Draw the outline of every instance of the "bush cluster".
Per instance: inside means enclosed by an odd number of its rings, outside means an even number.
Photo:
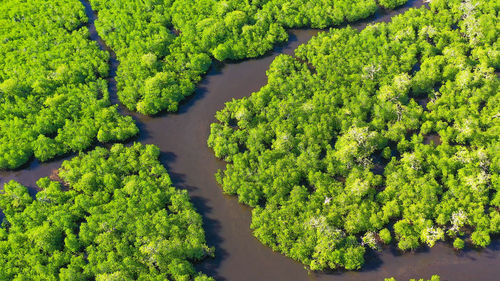
[[[185,190],[181,191],[173,187],[165,169],[158,160],[160,150],[152,145],[135,144],[130,148],[117,143],[110,150],[99,147],[92,151],[64,162],[58,172],[58,182],[43,177],[36,183],[41,190],[33,200],[28,193],[27,188],[13,181],[6,184],[0,196],[0,207],[5,216],[0,229],[0,280],[169,280],[184,281],[188,280],[205,281],[214,280],[196,271],[191,263],[211,254],[213,250],[206,245],[201,216],[194,209]]]
[[[97,44],[89,39],[88,29],[85,25],[87,21],[83,7],[78,0],[56,0],[52,1],[32,0],[25,1],[13,0],[5,0],[0,7],[0,169],[11,169],[18,168],[34,156],[42,162],[67,153],[84,150],[97,141],[103,143],[126,140],[139,132],[131,117],[122,117],[117,111],[115,106],[110,106],[106,79],[109,70],[107,53],[99,50]]]
[[[235,60],[260,56],[272,49],[275,45],[288,39],[285,29],[303,27],[324,28],[369,17],[375,13],[378,7],[375,0],[264,0],[252,1],[230,0],[143,0],[123,1],[91,0],[92,6],[98,13],[97,28],[100,34],[116,52],[121,63],[117,78],[120,100],[130,109],[145,114],[152,115],[164,110],[172,112],[177,110],[179,102],[187,96],[192,94],[202,75],[206,73],[212,63],[213,58],[220,61]],[[380,1],[381,6],[393,8],[406,2],[406,0]]]
[[[402,251],[412,250],[425,245],[431,247],[439,240],[455,239],[454,246],[461,249],[465,241],[477,247],[486,247],[490,242],[491,236],[500,233],[500,115],[500,82],[495,72],[500,68],[498,1],[456,0],[433,0],[428,8],[412,9],[388,23],[374,24],[359,32],[351,28],[335,29],[319,35],[297,49],[295,57],[284,55],[277,57],[268,71],[268,84],[249,97],[229,102],[215,115],[219,122],[212,124],[208,144],[217,156],[227,162],[226,169],[215,175],[225,192],[239,196],[239,201],[254,207],[251,226],[256,237],[271,248],[305,264],[314,270],[339,268],[358,269],[363,265],[366,248],[380,249],[380,245],[394,241]]]

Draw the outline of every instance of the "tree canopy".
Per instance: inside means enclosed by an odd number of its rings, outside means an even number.
[[[369,17],[375,13],[378,7],[375,0],[260,0],[256,1],[226,0],[144,0],[122,1],[91,0],[92,6],[98,13],[97,28],[100,34],[116,52],[121,63],[117,75],[119,99],[130,109],[149,115],[155,114],[163,110],[176,111],[179,103],[187,96],[192,94],[202,75],[206,73],[214,58],[220,61],[257,57],[272,49],[274,45],[289,39],[285,29],[303,27],[324,28]],[[382,7],[392,8],[405,3],[406,0],[378,1]]]
[[[461,248],[466,243],[478,247],[488,246],[492,236],[500,233],[500,97],[498,71],[500,67],[499,2],[494,0],[432,0],[427,8],[413,9],[387,23],[371,25],[359,32],[351,28],[335,29],[322,33],[297,49],[294,56],[282,55],[276,58],[268,71],[268,84],[249,97],[231,101],[215,115],[219,122],[212,124],[208,144],[217,156],[227,162],[226,169],[215,176],[226,194],[238,195],[239,201],[253,207],[251,228],[262,243],[316,270],[343,268],[351,270],[362,268],[366,248],[378,249],[392,241],[403,251],[415,249],[424,245],[431,247],[439,240],[455,240],[454,247]]]
[[[211,254],[213,250],[206,245],[201,217],[194,209],[185,190],[181,191],[173,187],[165,169],[158,160],[160,150],[152,145],[134,144],[131,148],[117,143],[109,150],[99,147],[92,151],[64,162],[58,172],[58,182],[44,177],[36,182],[41,190],[34,200],[28,193],[27,188],[13,181],[6,184],[0,196],[0,207],[5,216],[0,229],[0,280],[183,280],[214,280],[196,271],[191,263]]]
[[[434,275],[429,279],[427,280],[422,278],[418,279],[419,280],[418,281],[440,281],[441,279],[439,275]],[[392,277],[390,278],[385,278],[385,281],[396,281],[396,279]],[[417,281],[417,280],[417,279],[410,279],[410,281]]]
[[[56,0],[52,1],[30,0],[26,1],[14,0],[3,0],[0,6],[0,82],[0,169],[14,169],[25,163],[34,155],[38,160],[45,161],[72,151],[81,151],[89,147],[95,142],[123,141],[136,134],[138,130],[132,119],[118,114],[115,106],[110,106],[106,79],[109,69],[108,64],[109,54],[99,50],[97,44],[89,39],[88,29],[85,25],[87,21],[82,4],[76,0]]]

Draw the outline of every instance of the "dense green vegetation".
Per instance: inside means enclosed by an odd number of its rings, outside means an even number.
[[[193,208],[186,191],[180,191],[173,187],[165,169],[158,160],[159,150],[156,146],[136,144],[128,148],[116,143],[110,150],[101,147],[63,163],[58,175],[61,181],[52,181],[48,178],[42,178],[37,183],[41,190],[33,200],[28,193],[27,188],[13,181],[6,184],[0,196],[0,208],[5,215],[0,232],[0,280],[184,280],[214,280],[195,271],[191,262],[200,260],[213,251],[206,244],[200,215]]]
[[[130,117],[124,117],[118,114],[116,108],[110,106],[107,84],[103,78],[108,74],[108,54],[99,50],[97,44],[89,40],[88,30],[85,24],[87,20],[83,7],[78,0],[56,0],[52,1],[30,0],[26,1],[14,0],[3,0],[0,7],[0,169],[16,168],[27,162],[33,155],[40,160],[44,161],[72,151],[80,151],[89,147],[97,140],[101,142],[122,141],[136,134],[138,130]]]
[[[423,278],[417,280],[420,281],[441,281],[440,276],[436,275],[434,275],[428,280],[423,279]],[[385,281],[396,281],[396,279],[392,277],[393,278],[386,278]],[[418,279],[410,279],[410,281],[418,281],[416,280]]]
[[[131,110],[136,110],[144,114],[155,114],[163,110],[177,111],[178,103],[193,92],[202,75],[207,72],[214,58],[218,60],[240,59],[260,56],[273,48],[277,43],[286,41],[288,37],[285,28],[310,26],[320,28],[358,20],[374,14],[377,8],[376,0],[260,0],[256,1],[226,0],[178,0],[122,1],[90,0],[94,10],[98,12],[97,29],[101,35],[116,53],[121,63],[117,75],[118,87],[120,100]],[[385,0],[378,3],[383,6],[393,8],[406,2],[406,0]]]
[[[392,23],[372,25],[360,32],[351,28],[335,29],[317,36],[296,51],[296,57],[282,55],[275,59],[268,72],[268,84],[248,98],[230,101],[216,116],[220,122],[212,124],[208,145],[214,150],[216,156],[228,162],[225,170],[215,176],[226,193],[238,195],[239,201],[254,207],[251,226],[256,237],[271,248],[305,264],[314,270],[334,268],[359,269],[364,262],[366,248],[380,249],[382,244],[394,242],[402,250],[411,250],[426,245],[431,247],[439,240],[454,240],[454,247],[462,248],[465,243],[480,247],[488,246],[492,235],[500,233],[500,101],[499,80],[494,71],[500,69],[499,15],[500,3],[496,0],[432,0],[429,7],[414,9],[393,19]]]

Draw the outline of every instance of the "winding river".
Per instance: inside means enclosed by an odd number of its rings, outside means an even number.
[[[443,280],[498,280],[500,261],[500,242],[496,239],[489,248],[481,250],[467,250],[458,254],[448,245],[441,243],[432,248],[404,254],[390,247],[377,254],[369,254],[363,271],[351,272],[309,273],[303,265],[273,251],[254,238],[249,227],[251,218],[250,208],[239,204],[236,198],[224,195],[214,179],[214,173],[225,166],[223,162],[216,159],[206,143],[209,133],[209,124],[215,121],[214,113],[223,108],[225,102],[247,96],[258,90],[267,83],[266,71],[275,57],[282,53],[291,54],[298,45],[305,43],[320,31],[314,30],[290,30],[290,41],[285,45],[277,48],[270,54],[264,57],[235,63],[214,64],[191,98],[182,104],[178,113],[161,115],[153,118],[129,112],[120,106],[121,113],[132,115],[137,122],[141,131],[139,137],[133,141],[158,145],[162,151],[161,161],[167,167],[175,186],[188,190],[194,204],[203,217],[208,244],[216,248],[215,258],[206,260],[198,265],[198,269],[219,280],[240,281],[364,280],[381,280],[393,276],[400,280],[418,277],[429,277],[433,274],[440,274]],[[58,168],[64,159],[42,164],[35,161],[23,170],[8,172],[0,172],[0,186],[13,178],[35,191],[35,182],[38,178],[50,175],[52,171]],[[116,102],[116,82],[114,78],[119,64],[114,53],[107,47],[95,30],[94,21],[96,17],[87,1],[81,0],[89,17],[89,27],[91,38],[99,44],[100,48],[111,53],[109,87],[113,103]],[[367,24],[378,21],[386,21],[396,14],[403,12],[409,8],[423,5],[423,1],[411,1],[404,7],[392,12],[381,11],[374,17],[354,25],[358,29],[364,28]]]

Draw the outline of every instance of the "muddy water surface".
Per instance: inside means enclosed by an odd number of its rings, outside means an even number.
[[[209,125],[215,121],[214,113],[223,108],[225,102],[247,96],[258,90],[268,82],[265,73],[275,57],[280,54],[293,54],[293,50],[299,45],[305,43],[320,31],[310,30],[292,30],[288,44],[278,48],[271,54],[262,58],[236,63],[220,64],[214,65],[200,84],[195,94],[181,106],[178,114],[168,114],[155,117],[147,117],[131,113],[122,108],[122,112],[134,116],[141,130],[138,141],[159,146],[162,152],[161,159],[169,171],[175,185],[188,190],[196,207],[203,217],[208,243],[216,248],[216,258],[206,260],[198,265],[199,270],[213,276],[218,280],[239,281],[363,280],[380,280],[393,276],[401,280],[417,277],[429,277],[433,274],[440,274],[443,280],[499,280],[500,270],[500,244],[497,239],[489,248],[480,251],[470,250],[458,254],[446,244],[438,244],[434,248],[415,253],[400,254],[397,250],[387,249],[378,254],[369,254],[364,271],[355,272],[308,273],[304,266],[264,246],[253,237],[250,229],[251,209],[238,203],[236,198],[223,195],[213,176],[217,169],[224,169],[224,163],[216,159],[206,143],[209,133]],[[0,172],[0,186],[12,178],[28,186],[35,187],[36,179],[50,175],[51,171],[59,167],[62,160],[43,164],[35,162],[25,169],[13,172]],[[412,6],[421,6],[423,1],[411,1],[406,7],[390,13],[382,11],[373,18],[355,25],[359,30],[374,21],[385,21],[395,14],[403,11]],[[113,65],[110,81],[111,94],[116,97],[114,85]],[[91,12],[90,6],[82,1],[87,7],[87,12]],[[111,65],[115,64],[112,55]],[[92,21],[88,28],[92,29]]]

